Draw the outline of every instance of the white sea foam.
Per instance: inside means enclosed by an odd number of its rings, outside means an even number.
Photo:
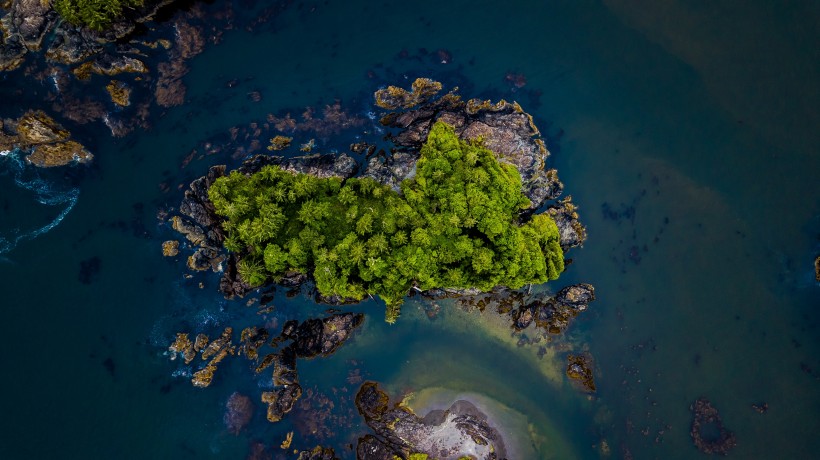
[[[66,190],[60,190],[52,183],[41,178],[35,167],[26,164],[19,149],[15,149],[11,151],[2,151],[3,161],[0,165],[0,172],[9,172],[13,177],[16,186],[34,193],[36,201],[42,205],[58,207],[63,206],[62,211],[49,223],[32,231],[23,232],[18,228],[12,229],[9,235],[0,235],[0,254],[10,252],[22,241],[33,239],[51,230],[61,223],[70,212],[76,204],[79,197],[79,189],[73,188]]]

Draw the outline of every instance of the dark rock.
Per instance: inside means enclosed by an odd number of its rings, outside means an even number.
[[[353,330],[359,327],[364,319],[364,315],[353,313],[338,313],[322,319],[310,319],[303,322],[285,337],[294,341],[295,351],[299,358],[312,357],[319,355],[326,356],[335,352],[338,347],[345,342]]]
[[[301,397],[302,391],[298,383],[295,383],[290,385],[278,387],[274,391],[262,393],[262,402],[268,404],[267,415],[267,420],[271,422],[277,422],[281,420],[285,414],[291,411],[296,401]]]
[[[535,322],[538,326],[544,328],[549,332],[555,334],[563,332],[569,325],[570,321],[587,308],[589,303],[595,299],[594,290],[594,286],[584,283],[564,287],[557,295],[544,301],[538,300],[529,305],[534,309]]]
[[[382,459],[387,451],[404,459],[411,453],[423,453],[435,458],[455,458],[468,454],[480,459],[503,459],[506,455],[503,439],[498,431],[490,426],[486,416],[470,402],[461,400],[455,402],[446,410],[432,411],[423,418],[419,418],[408,408],[399,404],[389,407],[389,397],[373,382],[365,382],[357,393],[355,403],[360,413],[376,435],[360,438],[357,454],[358,459]]]
[[[23,47],[28,51],[36,51],[40,49],[43,39],[58,18],[57,14],[52,9],[50,3],[39,0],[12,0],[10,10],[0,21],[3,31],[4,45],[6,37],[18,37]]]
[[[580,383],[586,392],[594,393],[597,390],[594,382],[593,368],[591,356],[587,354],[583,354],[581,355],[568,355],[567,360],[567,364],[566,375],[571,379]]]
[[[415,107],[411,110],[390,113],[381,119],[383,125],[402,130],[391,138],[399,150],[409,153],[417,160],[420,148],[426,140],[433,123],[440,120],[452,125],[460,138],[467,140],[483,139],[484,145],[499,155],[499,159],[516,167],[522,178],[523,192],[532,202],[531,209],[536,209],[547,201],[558,198],[563,188],[555,170],[544,170],[549,153],[531,117],[516,103],[500,102],[493,104],[489,101],[470,100],[465,103],[453,92],[427,103],[431,96],[425,94],[420,103],[415,101],[416,82],[411,93],[392,87],[376,93],[376,102],[379,106],[390,109]],[[412,177],[414,169],[406,167],[388,171],[372,159],[365,174],[392,185],[400,183],[405,177]],[[416,162],[407,158],[399,158],[391,164],[388,160],[387,169],[394,169],[396,164],[410,165]],[[384,103],[388,98],[393,93],[392,103]]]
[[[721,418],[717,409],[713,407],[709,401],[704,398],[700,398],[693,403],[690,407],[694,417],[691,427],[690,432],[693,442],[698,449],[704,453],[726,455],[738,444],[735,435],[724,427]],[[718,437],[708,436],[704,432],[708,430],[710,432],[716,432]]]
[[[533,307],[528,305],[529,306],[522,306],[515,310],[515,313],[513,314],[514,328],[517,330],[522,330],[528,327],[532,322],[534,318],[533,312]]]
[[[48,48],[45,55],[47,60],[68,65],[73,65],[78,64],[92,56],[103,51],[103,45],[83,34],[82,29],[71,25],[67,23],[63,23],[55,32],[55,35]]]
[[[298,383],[298,374],[296,368],[296,353],[293,346],[289,346],[282,349],[280,353],[274,355],[275,359],[273,360],[274,368],[272,375],[272,381],[275,386],[285,386]]]
[[[230,253],[224,267],[224,272],[219,284],[219,289],[227,299],[235,297],[242,297],[253,290],[254,288],[242,280],[238,273],[237,266],[237,259],[235,253]]]
[[[355,160],[347,154],[343,153],[339,155],[327,154],[317,154],[286,158],[278,156],[262,155],[255,156],[244,162],[238,171],[249,175],[259,171],[265,166],[270,165],[277,166],[286,171],[296,173],[309,174],[321,178],[337,177],[345,179],[353,176],[357,173],[358,166]]]
[[[320,446],[317,446],[309,451],[303,451],[298,454],[297,460],[338,460],[333,449]]]
[[[570,248],[580,246],[586,240],[586,229],[579,221],[575,205],[571,201],[571,197],[569,196],[559,201],[557,204],[551,206],[547,209],[547,213],[553,218],[559,230],[560,238],[560,245],[565,252]]]
[[[395,458],[393,451],[378,439],[372,435],[368,434],[366,436],[359,438],[356,450],[357,460],[394,460]]]
[[[226,410],[223,419],[224,424],[230,433],[237,435],[247,426],[253,416],[254,406],[250,398],[237,392],[231,394],[226,403]]]

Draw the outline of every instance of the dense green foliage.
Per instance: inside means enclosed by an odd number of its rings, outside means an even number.
[[[235,171],[217,180],[208,191],[217,213],[225,217],[226,249],[240,253],[239,275],[251,285],[260,285],[289,271],[312,273],[320,294],[358,299],[377,293],[388,305],[387,318],[391,323],[397,317],[402,298],[414,285],[421,289],[474,287],[486,291],[500,284],[514,288],[557,278],[564,266],[557,227],[550,217],[541,213],[520,225],[519,212],[531,204],[521,191],[521,179],[515,167],[498,162],[493,153],[479,144],[460,141],[450,126],[440,122],[434,125],[418,159],[416,177],[403,181],[401,195],[369,178],[321,179],[306,174],[293,174],[269,165],[249,177]]]
[[[122,17],[126,8],[135,8],[143,5],[144,0],[54,0],[53,6],[55,10],[63,19],[72,24],[80,26],[84,26],[96,30],[101,31],[107,28],[114,22]]]

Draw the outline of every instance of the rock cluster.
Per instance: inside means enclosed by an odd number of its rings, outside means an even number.
[[[513,328],[519,332],[533,324],[551,334],[559,334],[566,330],[573,319],[580,313],[586,310],[591,302],[595,300],[595,291],[592,285],[585,283],[579,283],[562,288],[553,296],[543,293],[536,294],[529,296],[519,291],[500,288],[487,293],[472,294],[468,293],[455,293],[460,305],[484,311],[488,307],[495,308],[499,313],[508,314]],[[442,290],[423,293],[432,297],[450,297],[454,294]]]
[[[277,422],[287,413],[291,410],[296,402],[302,395],[302,389],[298,382],[298,375],[296,369],[296,359],[330,355],[349,338],[351,333],[362,324],[364,318],[363,314],[342,313],[332,315],[322,319],[309,319],[301,323],[294,320],[285,323],[278,341],[290,340],[290,344],[282,349],[272,360],[274,365],[273,378],[273,391],[262,393],[262,401],[268,404],[267,419],[272,422]]]
[[[355,313],[339,313],[320,319],[309,319],[301,323],[294,320],[284,324],[281,334],[270,342],[270,347],[281,347],[278,351],[266,354],[260,361],[259,349],[267,343],[270,333],[263,327],[247,327],[241,333],[238,354],[258,363],[255,373],[259,373],[273,365],[272,378],[273,389],[261,394],[261,401],[267,405],[267,419],[272,422],[280,421],[293,407],[302,394],[296,367],[297,358],[310,358],[318,356],[328,356],[337,350],[363,322],[365,316]],[[186,365],[190,364],[199,352],[202,360],[210,360],[205,366],[193,374],[192,385],[205,388],[211,384],[218,364],[226,357],[237,353],[237,348],[232,341],[232,328],[228,326],[218,338],[210,342],[206,335],[200,333],[192,343],[187,333],[178,333],[175,340],[170,346],[171,360],[181,355]],[[249,401],[232,396],[233,403],[229,400],[228,411],[225,416],[226,425],[231,429],[241,430]]]
[[[700,398],[693,403],[690,407],[694,417],[691,427],[690,432],[693,442],[698,449],[704,453],[726,455],[735,447],[737,443],[735,435],[724,427],[722,420],[717,409],[713,407],[709,401],[704,398]],[[705,432],[712,433],[717,433],[717,436],[704,434]]]
[[[30,150],[30,154],[25,157],[27,162],[42,167],[62,166],[71,163],[83,163],[91,161],[93,157],[83,145],[71,139],[71,134],[63,127],[42,111],[29,111],[16,120],[7,119],[0,121],[0,151],[16,148],[23,150]]]
[[[408,408],[400,404],[389,405],[389,396],[374,382],[365,382],[360,388],[356,396],[356,406],[370,428],[374,431],[375,435],[367,435],[359,439],[356,456],[360,460],[391,460],[398,456],[405,459],[412,453],[427,454],[430,458],[455,459],[468,455],[472,458],[481,460],[502,459],[506,457],[504,442],[500,433],[489,424],[487,417],[470,402],[461,400],[455,402],[446,410],[434,411],[421,418]]]

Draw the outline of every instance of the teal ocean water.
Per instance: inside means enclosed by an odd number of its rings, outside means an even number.
[[[708,397],[738,439],[732,458],[816,458],[820,449],[820,286],[814,280],[813,261],[820,251],[820,10],[815,2],[738,2],[584,0],[539,2],[303,2],[290,4],[265,27],[251,34],[239,26],[190,62],[187,103],[155,118],[151,130],[113,140],[103,125],[78,132],[96,156],[92,167],[39,171],[21,163],[19,151],[0,155],[0,273],[4,330],[1,336],[0,458],[244,458],[254,440],[272,447],[275,459],[295,457],[277,446],[294,429],[294,449],[325,442],[347,458],[364,428],[351,402],[360,378],[374,379],[418,408],[430,408],[467,393],[514,429],[516,458],[699,458],[689,434],[692,401]],[[270,114],[335,103],[365,119],[372,110],[371,92],[385,84],[407,85],[421,75],[459,86],[464,96],[516,100],[534,116],[553,154],[551,158],[589,231],[587,243],[569,254],[575,260],[560,280],[537,289],[554,290],[576,281],[594,284],[598,298],[543,358],[487,314],[466,313],[445,302],[435,322],[426,317],[422,300],[408,299],[398,325],[384,325],[381,306],[372,301],[349,308],[369,314],[360,332],[333,356],[299,362],[300,380],[308,395],[283,423],[267,424],[261,403],[248,430],[234,437],[222,421],[226,397],[238,390],[255,400],[269,383],[253,375],[240,360],[225,362],[209,389],[192,388],[183,367],[163,354],[174,332],[240,328],[260,321],[244,301],[225,301],[217,291],[217,274],[183,278],[185,258],[162,258],[160,242],[175,236],[156,214],[180,202],[182,185],[229,157],[216,155],[181,166],[183,158],[203,140]],[[563,377],[564,350],[586,350],[593,356],[597,390],[593,397],[579,392]],[[280,289],[270,325],[324,311],[304,296],[287,297]],[[14,99],[14,76],[0,81],[3,116],[20,116],[27,102]],[[317,139],[319,150],[344,148],[352,139]],[[519,89],[504,78],[509,73],[524,75],[527,83]],[[325,394],[335,407],[317,422],[316,411],[328,410]],[[765,403],[769,410],[761,415],[750,406]],[[247,98],[250,91],[260,91],[260,103]]]

